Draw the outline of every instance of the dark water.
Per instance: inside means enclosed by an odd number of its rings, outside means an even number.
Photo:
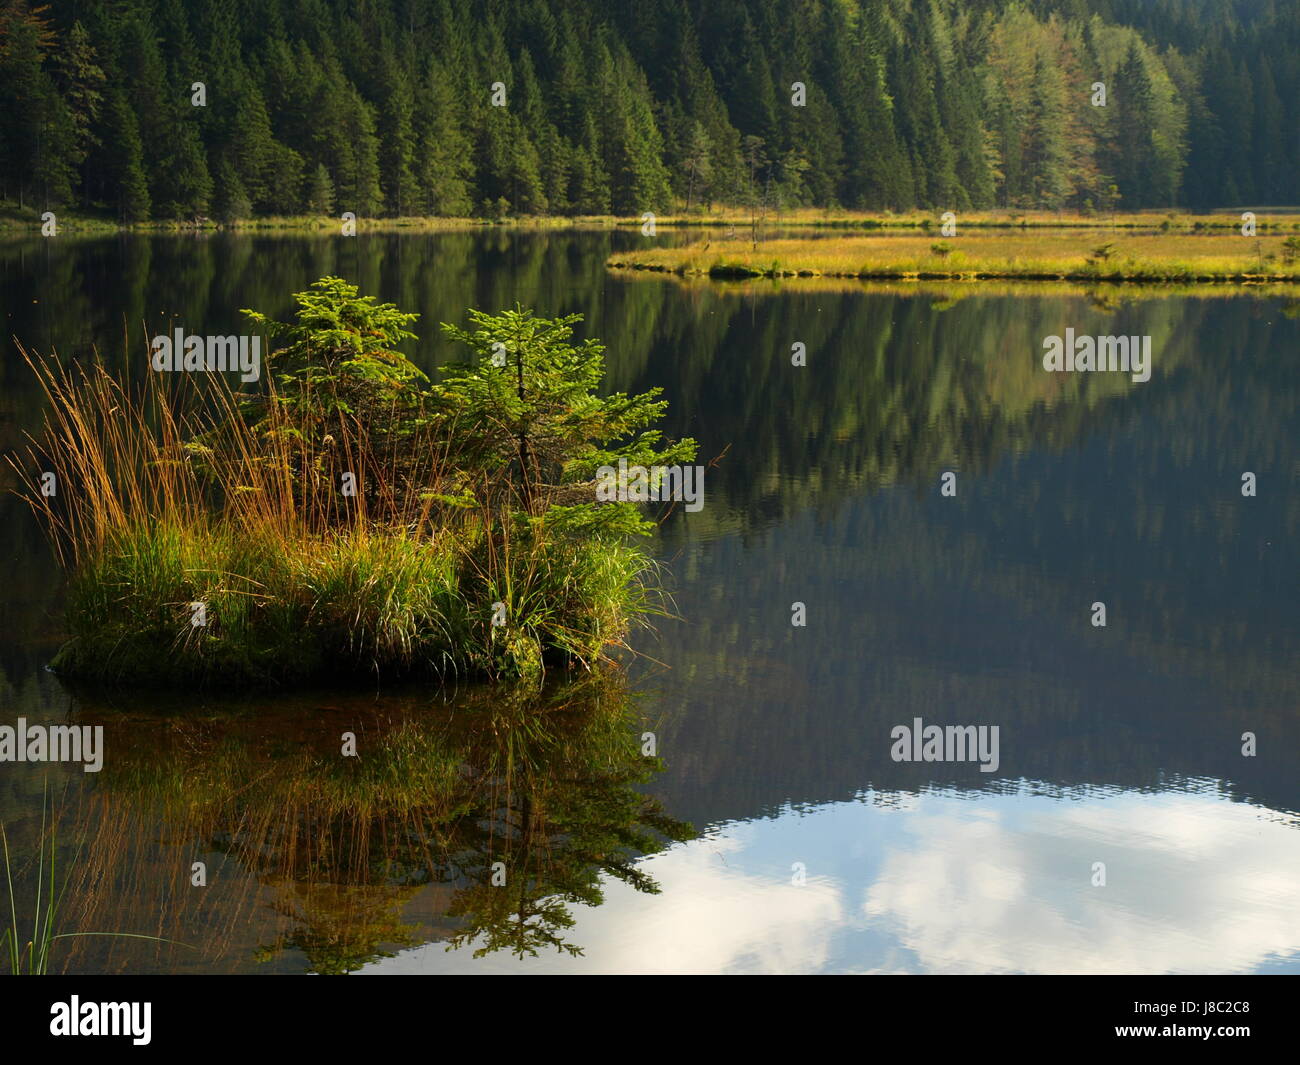
[[[555,685],[541,709],[479,691],[315,692],[238,703],[212,695],[73,692],[42,668],[60,642],[61,574],[21,502],[5,497],[0,582],[0,722],[103,724],[105,767],[0,763],[0,805],[23,904],[30,913],[45,791],[59,806],[60,931],[132,932],[181,942],[78,938],[57,943],[52,968],[83,972],[584,970],[1269,972],[1300,969],[1300,622],[1295,544],[1300,518],[1300,321],[1294,299],[1210,291],[1153,295],[1038,287],[889,288],[804,282],[743,288],[611,275],[602,262],[630,234],[490,232],[397,237],[118,238],[0,245],[0,292],[6,333],[72,360],[97,349],[125,375],[146,371],[145,337],[176,324],[201,333],[240,333],[240,307],[287,316],[292,292],[331,272],[421,315],[411,354],[426,367],[454,356],[435,324],[520,302],[548,315],[578,311],[607,346],[611,389],[666,388],[669,434],[696,436],[707,470],[703,511],[668,515],[654,544],[671,571],[678,619],[636,640],[642,656],[599,684]],[[1152,336],[1152,379],[1043,372],[1041,339],[1070,327],[1079,334]],[[999,727],[999,764],[893,761],[891,729],[924,723]],[[0,441],[8,451],[40,425],[43,403],[11,341],[0,364]],[[343,731],[360,736],[361,760],[338,758]],[[652,732],[664,769],[642,759],[643,734]],[[957,496],[940,495],[943,472],[956,472]],[[207,886],[192,886],[192,862],[206,863]],[[806,345],[807,366],[790,366],[793,343]],[[791,626],[792,603],[805,604],[807,626]],[[1106,627],[1091,624],[1093,602],[1106,603]],[[1257,495],[1242,497],[1244,471],[1257,475]]]

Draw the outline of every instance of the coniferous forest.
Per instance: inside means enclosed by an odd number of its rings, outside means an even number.
[[[667,0],[655,4],[608,0],[112,0],[2,0],[0,21],[0,199],[16,207],[97,212],[122,222],[352,212],[367,217],[633,214],[748,203],[875,210],[1014,208],[1118,209],[1293,204],[1300,201],[1300,143],[1293,105],[1300,99],[1300,5],[1284,0]]]

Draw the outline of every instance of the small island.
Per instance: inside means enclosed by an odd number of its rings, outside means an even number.
[[[893,280],[983,281],[990,280],[1168,283],[1292,283],[1300,281],[1300,235],[1286,231],[1291,222],[1261,223],[1258,230],[1233,218],[1200,219],[1169,217],[1152,226],[1150,218],[1136,215],[1105,220],[1070,217],[1056,227],[1043,218],[1017,225],[981,217],[952,224],[949,236],[939,224],[890,228],[887,220],[858,220],[856,232],[837,229],[834,238],[793,228],[769,237],[757,225],[671,246],[647,244],[609,256],[610,268],[732,280],[756,278],[819,277]]]
[[[235,391],[241,380],[210,371],[157,373],[151,358],[142,381],[119,381],[100,364],[83,367],[24,352],[48,395],[47,427],[19,466],[25,497],[43,519],[69,576],[66,643],[51,668],[68,677],[115,684],[277,686],[333,679],[412,676],[537,681],[549,665],[591,667],[621,643],[632,625],[665,610],[655,562],[636,540],[654,527],[632,500],[599,496],[600,470],[620,465],[668,469],[695,457],[695,441],[665,442],[654,425],[667,409],[659,391],[599,396],[604,369],[600,342],[572,338],[579,314],[545,320],[520,307],[497,314],[469,311],[469,328],[441,327],[470,357],[431,379],[398,350],[416,316],[367,296],[339,277],[325,277],[296,295],[296,321],[284,324],[247,310],[254,330],[282,343],[267,355],[264,385]]]

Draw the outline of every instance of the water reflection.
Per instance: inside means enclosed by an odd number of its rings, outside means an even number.
[[[653,894],[659,885],[633,861],[693,832],[638,789],[663,766],[642,753],[644,723],[620,674],[612,671],[553,686],[543,694],[470,691],[441,706],[414,695],[284,702],[259,708],[156,702],[122,711],[87,696],[69,716],[76,725],[102,725],[111,755],[95,776],[64,773],[60,782],[59,861],[68,879],[61,911],[64,927],[155,935],[184,943],[197,954],[132,940],[76,940],[60,960],[71,972],[89,968],[262,965],[321,973],[350,972],[400,946],[429,939],[428,922],[437,921],[452,948],[471,947],[477,957],[501,950],[522,958],[548,948],[579,956],[583,945],[568,937],[573,905],[599,906],[607,879]],[[40,824],[29,817],[9,830],[15,854],[35,853]],[[25,900],[25,883],[39,870],[27,869],[16,894]],[[349,733],[355,738],[356,757],[343,756]],[[194,862],[204,863],[204,884],[196,883]]]
[[[1300,615],[1293,546],[1300,531],[1300,321],[1295,294],[1025,286],[722,285],[610,276],[602,262],[627,233],[485,232],[357,239],[156,237],[0,247],[7,331],[71,354],[93,342],[128,371],[124,323],[170,321],[230,333],[246,305],[284,316],[290,293],[329,271],[422,314],[416,359],[426,368],[448,357],[434,323],[520,300],[548,313],[583,312],[587,331],[607,341],[612,389],[667,388],[670,434],[696,436],[709,467],[703,512],[668,516],[656,544],[671,568],[679,620],[640,642],[629,688],[541,718],[542,733],[493,702],[329,695],[274,705],[115,707],[73,696],[40,670],[59,643],[61,582],[37,530],[10,497],[0,498],[0,628],[0,717],[111,724],[101,779],[52,770],[88,840],[70,922],[179,938],[199,951],[85,940],[66,964],[77,971],[623,969],[714,971],[1269,971],[1297,966]],[[999,725],[1002,765],[991,780],[975,766],[892,762],[889,730],[918,716],[935,723]],[[1071,327],[1081,334],[1152,335],[1154,376],[1042,374],[1041,338]],[[11,447],[40,420],[40,399],[9,349],[0,363],[0,446]],[[34,852],[42,785],[36,767],[0,766],[0,815]],[[709,827],[704,838],[636,858],[685,832],[678,819]],[[638,743],[652,729],[666,768],[650,769]],[[362,759],[338,759],[339,734],[354,728]],[[209,887],[189,887],[191,862],[208,863]],[[958,473],[957,497],[938,495],[941,471]],[[808,604],[808,628],[790,627],[791,602]],[[1108,604],[1108,628],[1089,625],[1091,602]],[[490,887],[494,860],[521,875]],[[1240,495],[1241,472],[1257,474],[1258,496]],[[1090,885],[1095,861],[1107,862],[1107,888]],[[808,366],[790,366],[792,342],[806,345]],[[809,870],[803,888],[790,884],[793,862]]]
[[[615,890],[602,910],[584,913],[576,931],[595,945],[581,961],[544,955],[522,968],[538,972],[783,973],[905,972],[918,973],[1199,973],[1300,971],[1300,834],[1297,822],[1217,795],[1213,782],[1186,782],[1187,792],[1158,795],[1116,790],[1051,796],[1032,786],[975,796],[941,789],[919,794],[870,792],[850,801],[717,828],[709,837],[646,860],[645,867],[666,886],[663,898],[650,903]],[[451,971],[455,962],[433,946],[413,949],[364,970],[381,974]],[[1093,887],[1093,862],[1106,862],[1107,886]],[[793,885],[791,865],[806,865],[806,883]],[[485,963],[491,971],[519,970],[498,960]]]

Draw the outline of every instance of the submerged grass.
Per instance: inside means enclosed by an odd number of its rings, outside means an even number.
[[[49,791],[43,794],[41,827],[37,855],[37,873],[30,936],[21,936],[8,833],[0,821],[0,848],[3,852],[6,885],[9,902],[9,926],[3,934],[11,975],[44,975],[48,973],[54,943],[59,940],[100,936],[104,937],[148,940],[161,943],[174,943],[159,937],[129,933],[95,932],[56,933],[55,929],[66,886],[66,881],[56,887],[57,819],[49,816]]]

